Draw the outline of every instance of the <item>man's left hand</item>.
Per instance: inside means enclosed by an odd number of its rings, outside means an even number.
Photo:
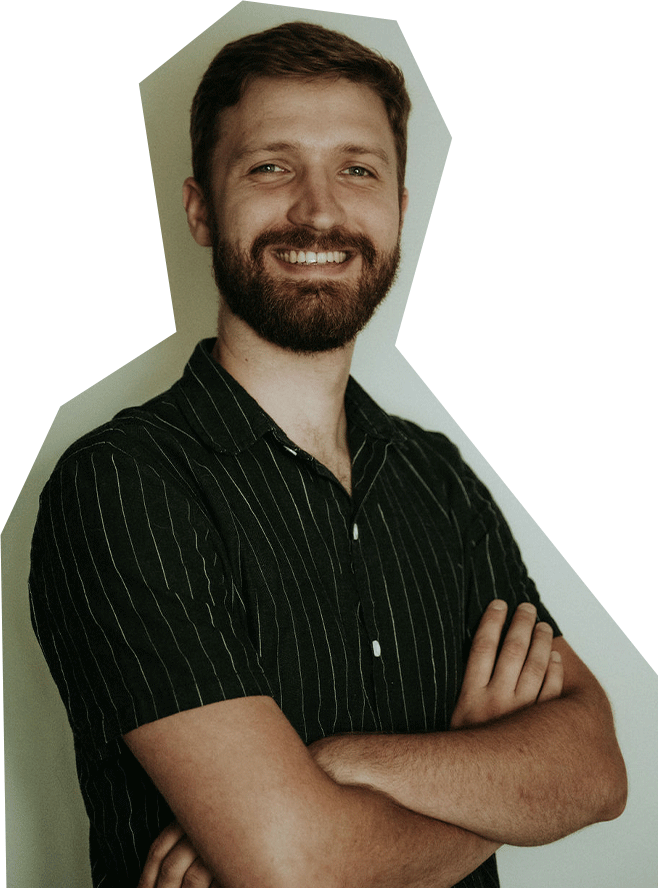
[[[553,633],[549,623],[536,622],[537,610],[531,603],[523,603],[517,608],[499,654],[498,650],[507,611],[507,604],[500,600],[493,600],[485,611],[474,637],[459,698],[450,725],[452,729],[467,727],[489,722],[538,702],[544,702],[560,696],[563,686],[564,673],[560,654],[552,649]]]

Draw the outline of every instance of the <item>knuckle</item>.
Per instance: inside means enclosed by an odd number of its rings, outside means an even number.
[[[528,695],[534,699],[546,682],[548,675],[545,667],[541,663],[529,661],[525,663],[516,688],[517,694],[521,693],[525,695]]]
[[[195,863],[186,873],[181,883],[181,888],[209,888],[211,880],[211,875],[204,865],[199,861],[195,861]]]
[[[491,693],[488,697],[483,708],[487,714],[493,714],[505,707],[504,696],[500,693]]]
[[[507,654],[516,659],[520,659],[525,658],[528,650],[528,645],[526,641],[514,636],[506,639],[504,646]]]
[[[473,639],[471,646],[471,654],[477,656],[489,654],[496,650],[496,646],[495,642],[484,634],[476,634]]]
[[[540,684],[545,678],[547,674],[547,670],[542,663],[530,661],[526,667],[527,672],[530,677]]]
[[[176,855],[169,855],[163,859],[160,869],[161,876],[166,880],[175,880],[179,874],[179,861]]]

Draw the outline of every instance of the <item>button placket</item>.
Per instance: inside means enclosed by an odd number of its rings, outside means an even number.
[[[352,520],[351,527],[351,537],[353,545],[359,541],[360,534],[358,522],[356,520]],[[370,643],[373,656],[378,659],[381,657],[382,652],[379,640],[375,638]],[[355,563],[354,554],[353,554],[351,566],[353,575],[355,574]],[[357,561],[361,556],[356,555]]]

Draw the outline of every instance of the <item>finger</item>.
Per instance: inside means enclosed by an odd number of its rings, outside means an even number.
[[[493,683],[509,692],[515,691],[518,682],[529,650],[536,621],[536,607],[528,602],[524,602],[517,607],[510,626],[507,632],[494,669]]]
[[[210,888],[218,883],[214,882],[212,873],[208,870],[203,860],[198,856],[188,869],[181,884],[181,888]]]
[[[553,638],[552,627],[547,623],[541,622],[536,624],[533,631],[531,644],[517,684],[515,696],[519,706],[527,705],[536,701],[541,690],[546,676],[550,660]]]
[[[188,872],[193,866],[198,857],[198,853],[187,837],[183,837],[169,852],[162,861],[157,879],[154,888],[181,888]]]
[[[552,651],[550,655],[549,662],[541,691],[538,698],[538,702],[542,702],[556,698],[560,696],[563,690],[564,670],[562,659],[559,651]]]
[[[166,827],[154,841],[151,846],[137,888],[155,888],[157,879],[160,872],[161,863],[169,852],[185,834],[182,828],[175,820]]]
[[[473,689],[486,687],[490,680],[496,660],[496,656],[507,612],[507,603],[497,598],[489,604],[481,619],[473,639],[465,671],[462,689],[468,691]]]

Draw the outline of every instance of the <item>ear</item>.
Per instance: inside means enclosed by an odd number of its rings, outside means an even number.
[[[203,192],[195,178],[190,177],[185,180],[183,187],[183,203],[187,215],[188,225],[193,238],[200,246],[211,246],[212,243],[207,218],[207,206]]]
[[[407,189],[408,188],[404,188],[402,194],[400,202],[400,229],[402,226],[407,209],[409,200],[409,193]]]

